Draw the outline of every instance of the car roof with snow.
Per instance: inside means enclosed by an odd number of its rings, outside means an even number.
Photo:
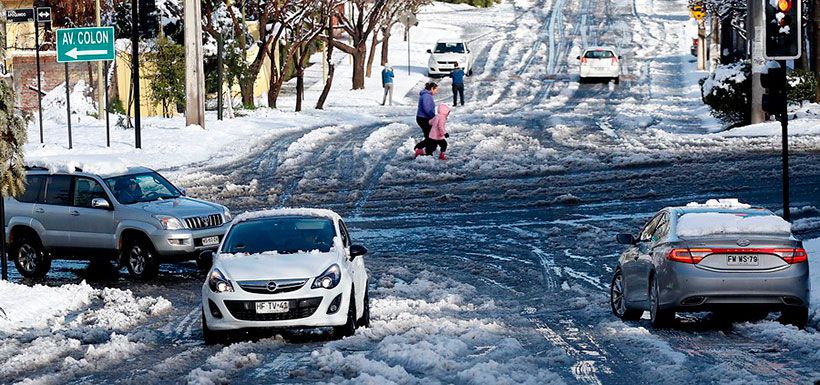
[[[333,220],[342,219],[339,215],[333,211],[325,209],[303,208],[281,208],[277,209],[273,209],[249,212],[247,212],[237,215],[232,222],[237,223],[253,220],[269,218],[290,216],[291,217],[312,217],[327,218]]]
[[[92,167],[89,169],[76,165],[67,164],[63,165],[40,165],[34,164],[26,167],[27,171],[38,172],[43,172],[49,174],[73,174],[96,175],[102,178],[106,178],[113,177],[150,172],[155,172],[152,169],[140,166],[134,166],[118,168]]]
[[[617,52],[617,48],[613,46],[590,46],[584,48],[584,52],[588,51],[601,50],[609,50],[615,52]]]
[[[681,215],[691,213],[727,213],[738,214],[761,215],[774,215],[771,211],[765,208],[759,207],[754,207],[748,204],[740,202],[738,199],[732,198],[726,199],[708,199],[705,203],[691,202],[684,206],[675,206],[666,208],[671,212]]]
[[[446,39],[441,39],[437,40],[437,43],[465,43],[465,40],[461,39],[460,39],[444,38]]]

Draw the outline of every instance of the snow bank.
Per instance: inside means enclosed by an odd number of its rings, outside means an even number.
[[[193,369],[186,377],[188,385],[207,385],[226,384],[231,382],[229,380],[231,375],[247,368],[260,365],[261,361],[261,357],[257,354],[251,351],[258,348],[257,344],[249,342],[244,342],[231,345],[224,348],[214,355],[208,358],[203,367]],[[268,344],[278,344],[282,341],[270,340],[266,340]]]
[[[759,234],[782,235],[787,236],[791,234],[791,225],[783,219],[774,215],[757,215],[753,216],[725,213],[688,213],[678,218],[677,235],[681,237],[695,237],[722,234]]]
[[[62,323],[65,316],[69,313],[89,306],[96,295],[97,291],[83,281],[79,284],[70,284],[57,287],[52,287],[40,285],[30,286],[17,284],[6,281],[0,281],[0,333],[13,333],[26,328],[43,328]]]
[[[812,292],[810,298],[810,317],[809,324],[814,326],[816,329],[820,329],[820,238],[803,241],[804,248],[808,255],[810,269],[810,283]]]

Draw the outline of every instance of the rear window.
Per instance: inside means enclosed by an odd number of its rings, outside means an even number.
[[[585,58],[594,59],[610,59],[616,56],[614,54],[612,51],[606,50],[590,50],[592,51],[587,51],[584,55]]]
[[[280,217],[254,220],[235,224],[227,236],[222,251],[226,253],[240,253],[255,254],[269,252],[275,252],[281,254],[290,254],[300,252],[308,252],[317,250],[321,252],[329,252],[333,245],[335,231],[332,220],[325,218]]]
[[[769,212],[757,214],[756,213],[689,213],[679,216],[676,232],[678,236],[684,238],[726,234],[765,235],[778,235],[787,236],[791,234],[791,226],[789,222]]]
[[[46,204],[59,205],[70,205],[70,192],[72,177],[64,175],[59,175],[55,176],[49,176],[46,188],[45,201]]]
[[[30,203],[35,203],[38,201],[46,176],[44,175],[28,175],[26,178],[25,187],[25,191],[18,199],[19,202]]]

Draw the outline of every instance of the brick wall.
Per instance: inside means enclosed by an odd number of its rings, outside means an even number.
[[[21,108],[26,111],[37,112],[37,94],[36,57],[33,52],[18,52],[13,55],[13,68],[14,89]],[[56,62],[56,51],[42,51],[40,55],[41,79],[43,92],[47,93],[65,82],[64,64]],[[96,88],[96,64],[92,64],[91,78],[89,78],[88,63],[83,63],[69,64],[69,79],[72,86],[76,84],[79,80],[83,80],[93,88]]]

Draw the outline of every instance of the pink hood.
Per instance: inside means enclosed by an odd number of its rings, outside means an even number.
[[[441,140],[445,139],[446,129],[445,125],[451,110],[445,103],[441,103],[438,108],[437,115],[432,119],[430,121],[432,128],[429,135],[430,139],[437,140]]]

